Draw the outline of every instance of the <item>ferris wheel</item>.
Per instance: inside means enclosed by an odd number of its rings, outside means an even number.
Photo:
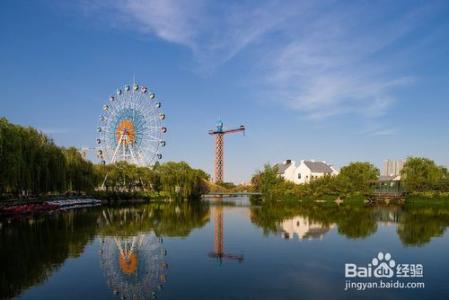
[[[161,102],[156,99],[156,95],[146,87],[134,83],[131,85],[126,85],[122,88],[117,89],[114,95],[110,96],[108,103],[103,105],[103,112],[100,116],[99,124],[97,128],[98,135],[96,140],[97,146],[97,156],[103,164],[124,161],[141,166],[150,166],[157,160],[163,159],[160,151],[161,147],[165,147],[166,142],[163,138],[163,134],[167,132],[167,128],[161,125],[166,116],[161,110]]]

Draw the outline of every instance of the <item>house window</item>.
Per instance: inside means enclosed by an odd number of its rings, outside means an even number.
[[[301,179],[301,173],[298,173],[298,179]]]

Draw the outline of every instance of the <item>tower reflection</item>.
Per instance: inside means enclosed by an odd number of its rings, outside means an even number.
[[[220,264],[222,263],[224,259],[238,261],[240,264],[244,259],[243,255],[234,254],[230,253],[225,253],[224,248],[224,229],[223,206],[220,204],[211,207],[212,212],[214,216],[214,251],[209,253],[209,257],[217,259]]]

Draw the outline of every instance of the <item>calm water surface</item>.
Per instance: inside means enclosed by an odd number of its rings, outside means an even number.
[[[148,204],[136,206],[91,208],[1,223],[0,257],[1,263],[0,298],[39,299],[305,299],[381,298],[402,299],[449,299],[449,236],[446,229],[449,224],[449,206],[368,207],[319,203],[297,206],[274,205],[270,207],[240,206],[246,202],[239,199],[238,206],[201,204]],[[365,291],[345,290],[344,263],[354,263],[364,267],[380,252],[389,252],[397,263],[422,264],[424,269],[422,281],[426,284],[424,289],[373,289]]]

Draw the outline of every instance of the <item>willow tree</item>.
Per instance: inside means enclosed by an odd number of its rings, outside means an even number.
[[[177,198],[188,198],[197,197],[207,191],[206,181],[208,180],[208,175],[202,170],[192,168],[185,162],[168,162],[162,164],[155,168],[155,172],[159,175],[161,186],[161,190],[167,193],[172,197]]]
[[[2,167],[0,171],[0,192],[16,194],[23,193],[38,193],[50,191],[64,191],[65,166],[65,160],[60,148],[55,145],[52,140],[37,130],[30,127],[24,127],[12,124],[4,118],[0,120],[0,164]]]
[[[96,173],[91,162],[84,160],[75,148],[64,149],[54,144],[53,140],[41,132],[33,128],[20,126],[10,123],[3,117],[0,121],[0,194],[40,194],[50,192],[63,192],[67,190],[86,191],[92,190],[96,184]]]
[[[84,159],[76,148],[70,147],[71,148],[63,149],[63,151],[67,164],[67,175],[66,173],[67,190],[80,192],[81,191],[91,191],[97,186],[98,182],[98,177],[95,171],[94,167],[92,163]]]

